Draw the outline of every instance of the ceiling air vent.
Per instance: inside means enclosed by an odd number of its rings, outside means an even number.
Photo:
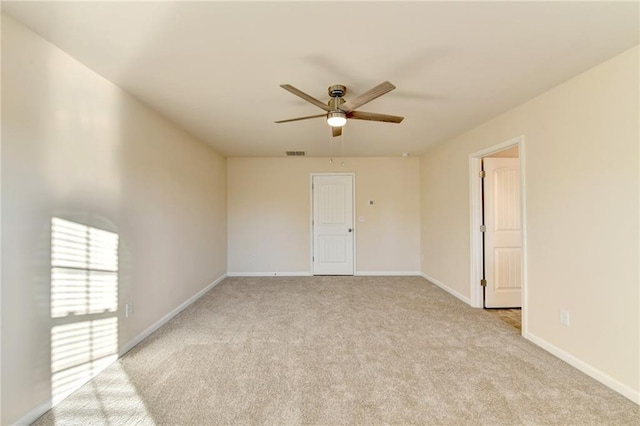
[[[289,156],[304,156],[306,155],[305,151],[286,151],[286,155]]]

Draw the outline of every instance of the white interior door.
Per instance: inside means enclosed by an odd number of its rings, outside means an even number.
[[[353,275],[354,271],[353,194],[353,175],[317,175],[312,178],[313,204],[313,275]]]
[[[484,215],[486,228],[485,237],[485,275],[487,282],[485,294],[485,307],[492,308],[521,307],[521,286],[522,282],[521,267],[521,214],[519,158],[485,158],[483,161],[485,173],[484,188]]]

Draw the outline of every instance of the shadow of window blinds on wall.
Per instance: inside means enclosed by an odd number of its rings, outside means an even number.
[[[55,217],[51,221],[51,365],[52,404],[56,404],[80,386],[96,375],[117,358],[118,342],[118,234]]]

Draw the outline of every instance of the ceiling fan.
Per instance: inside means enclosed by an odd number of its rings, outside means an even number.
[[[386,81],[349,101],[345,100],[343,97],[347,91],[346,85],[333,85],[328,88],[328,92],[331,98],[326,104],[319,100],[288,84],[284,84],[280,86],[284,89],[326,111],[326,114],[321,114],[277,121],[274,123],[284,123],[322,117],[326,117],[328,123],[332,129],[332,133],[334,137],[342,135],[342,128],[346,123],[348,119],[354,119],[387,122],[392,123],[400,123],[404,117],[368,112],[354,111],[359,107],[383,95],[396,88],[394,85]]]

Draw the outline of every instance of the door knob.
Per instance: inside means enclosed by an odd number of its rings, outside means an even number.
[[[350,228],[349,227],[348,232],[352,232],[352,228]]]

